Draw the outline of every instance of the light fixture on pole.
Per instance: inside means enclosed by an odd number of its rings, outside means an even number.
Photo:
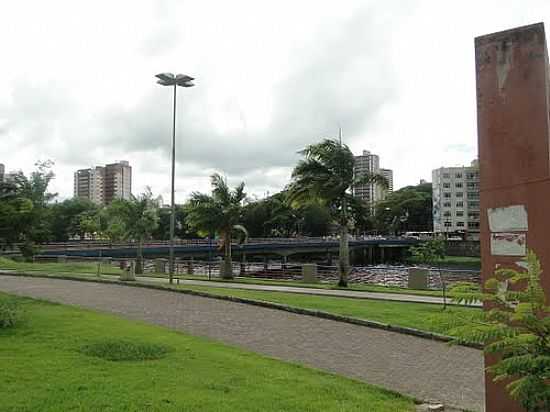
[[[175,139],[176,117],[176,94],[177,86],[184,87],[190,87],[194,86],[193,82],[194,78],[187,75],[179,74],[175,75],[171,73],[160,73],[155,76],[159,79],[156,83],[166,86],[173,86],[173,118],[172,143],[171,166],[171,205],[170,228],[169,270],[170,285],[173,283],[174,268],[174,241],[175,219]]]

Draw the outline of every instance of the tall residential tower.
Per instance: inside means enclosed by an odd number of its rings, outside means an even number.
[[[371,151],[364,150],[362,155],[356,156],[355,157],[354,175],[359,176],[370,174],[379,174],[384,176],[388,181],[389,186],[388,189],[382,189],[379,185],[372,183],[357,186],[353,188],[353,195],[362,200],[372,208],[377,201],[384,200],[389,192],[393,191],[393,171],[389,169],[381,169],[379,156],[370,152]]]
[[[105,204],[109,204],[115,199],[129,199],[131,194],[131,177],[132,171],[131,167],[127,161],[122,161],[104,166],[98,166],[87,169],[78,170],[74,175],[74,197],[87,199],[99,205]]]

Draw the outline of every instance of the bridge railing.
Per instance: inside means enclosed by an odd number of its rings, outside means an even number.
[[[233,262],[233,276],[245,278],[290,281],[303,281],[302,268],[305,263],[297,262],[286,262],[282,260],[258,260],[260,261]],[[370,266],[353,266],[348,278],[350,283],[356,284],[388,286],[405,288],[408,286],[410,266],[372,265]],[[115,275],[121,273],[120,269],[126,266],[130,259],[122,258],[96,258],[65,256],[37,256],[34,260],[38,263],[62,262],[73,265],[55,265],[47,267],[47,271],[83,271],[87,273],[96,273],[97,263],[101,262],[102,273]],[[203,260],[178,258],[175,262],[175,271],[177,275],[186,276],[194,276],[204,279],[220,277],[221,259]],[[442,273],[447,285],[464,281],[480,283],[480,275],[479,271],[444,268]],[[168,277],[168,259],[144,259],[144,276]],[[338,266],[317,264],[317,278],[320,282],[331,283],[336,283],[338,279]],[[427,288],[436,290],[442,288],[438,270],[434,268],[428,268]],[[40,270],[40,265],[36,265],[36,270]]]
[[[133,241],[113,242],[102,240],[77,240],[79,241],[57,242],[52,242],[41,244],[41,248],[46,251],[54,251],[90,249],[116,249],[133,248],[137,247],[137,242]],[[253,238],[249,238],[248,243],[251,244],[305,244],[312,243],[335,242],[339,240],[334,236],[326,236],[324,237],[285,237],[265,238],[261,237]],[[178,239],[173,243],[177,246],[218,245],[218,239],[212,239],[196,238],[194,239]],[[404,238],[394,237],[361,236],[359,237],[350,238],[351,241],[372,240],[404,240]],[[151,248],[167,246],[171,243],[167,240],[152,240],[144,242],[144,248]],[[16,243],[15,248],[19,247]]]

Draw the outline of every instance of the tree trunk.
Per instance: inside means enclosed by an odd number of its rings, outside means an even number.
[[[139,241],[138,239],[137,255],[135,273],[138,274],[143,274],[143,241],[140,239]]]
[[[231,242],[231,232],[227,231],[224,235],[224,258],[222,274],[222,279],[233,279],[232,265]]]
[[[348,274],[350,270],[349,245],[348,232],[348,228],[346,224],[341,224],[339,230],[339,259],[338,264],[339,274],[339,278],[338,287],[348,287]]]

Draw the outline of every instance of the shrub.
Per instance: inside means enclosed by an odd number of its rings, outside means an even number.
[[[0,329],[5,329],[10,328],[15,326],[20,319],[20,307],[14,299],[0,297]]]
[[[495,381],[508,381],[506,387],[511,397],[516,400],[529,412],[550,411],[550,308],[547,304],[545,293],[540,283],[541,267],[536,255],[531,250],[525,260],[527,264],[527,271],[521,272],[511,269],[500,269],[495,272],[495,277],[488,279],[481,291],[478,286],[466,283],[454,286],[452,293],[458,302],[484,301],[488,303],[489,309],[483,312],[483,319],[457,328],[452,332],[462,340],[477,342],[483,344],[486,352],[497,355],[500,359],[488,368]],[[514,289],[508,289],[509,285],[515,285]]]
[[[97,357],[111,361],[138,361],[159,359],[169,352],[170,348],[164,345],[133,341],[121,339],[108,339],[85,345],[79,351],[89,356]]]
[[[24,243],[19,246],[20,251],[24,258],[28,261],[32,261],[33,257],[41,252],[41,246],[31,241],[25,241]]]

